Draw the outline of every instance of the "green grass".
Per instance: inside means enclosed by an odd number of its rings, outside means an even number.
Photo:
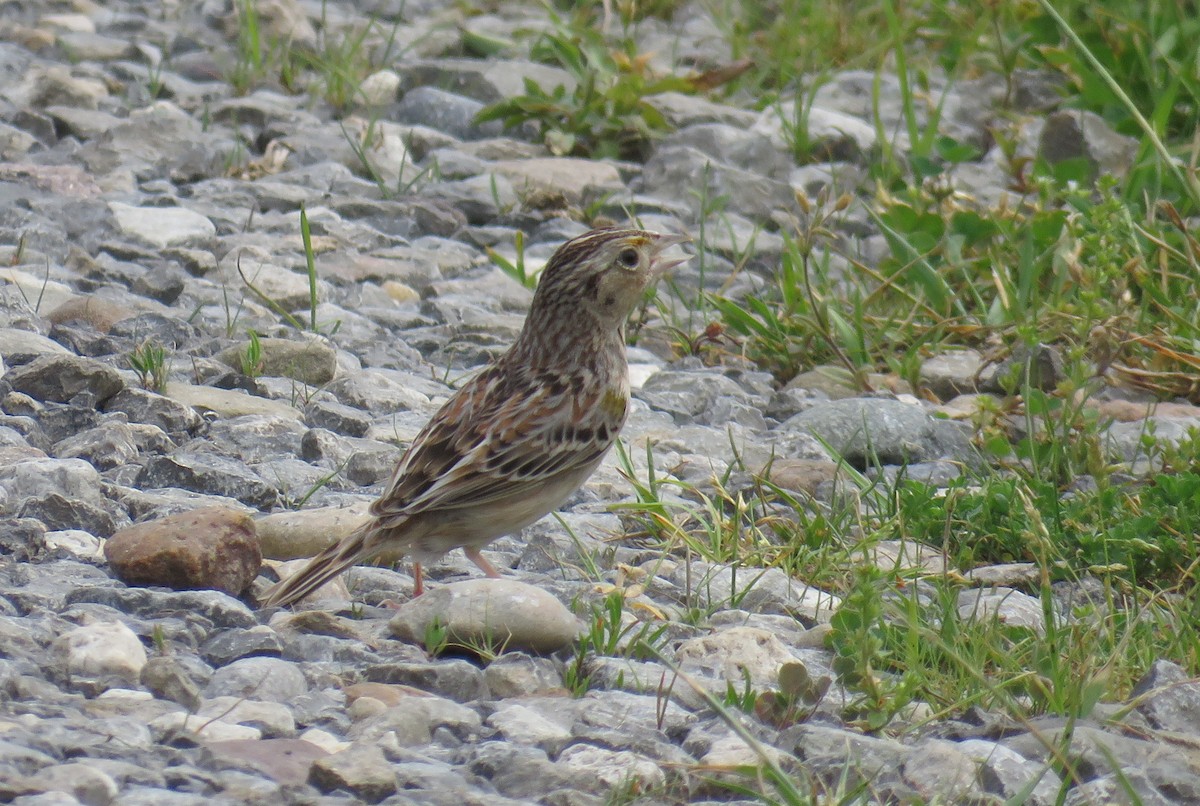
[[[328,18],[326,5],[322,2],[320,19],[315,26],[315,42],[299,43],[268,33],[256,3],[252,0],[237,0],[235,7],[238,23],[233,61],[226,68],[224,76],[238,94],[247,94],[260,87],[276,87],[292,93],[305,93],[328,104],[337,117],[342,117],[365,103],[359,89],[366,77],[402,54],[396,44],[399,21],[389,25],[372,19],[361,25],[341,27]]]
[[[935,720],[978,706],[1024,721],[1045,713],[1076,719],[1093,715],[1099,702],[1124,702],[1151,663],[1165,657],[1200,676],[1200,617],[1193,596],[1200,559],[1192,538],[1200,529],[1200,451],[1196,441],[1158,444],[1151,426],[1142,437],[1143,458],[1163,471],[1145,480],[1130,479],[1129,465],[1107,449],[1092,396],[1108,384],[1200,403],[1200,317],[1194,289],[1200,277],[1200,243],[1191,230],[1200,199],[1190,170],[1199,96],[1195,62],[1185,63],[1176,38],[1192,36],[1197,23],[1173,3],[1145,3],[1135,21],[1123,3],[1058,3],[1061,20],[1044,4],[923,5],[918,9],[883,3],[852,17],[848,4],[786,3],[763,6],[772,21],[745,40],[767,49],[801,35],[795,21],[821,5],[813,49],[795,48],[796,63],[768,55],[729,88],[797,101],[793,154],[801,161],[812,154],[803,129],[805,105],[828,65],[901,71],[902,126],[913,147],[903,161],[886,146],[858,197],[797,199],[804,215],[783,231],[785,248],[770,285],[754,295],[679,301],[720,324],[718,344],[678,339],[714,363],[733,348],[783,382],[815,366],[837,364],[865,389],[867,372],[892,373],[920,388],[918,369],[925,358],[948,349],[970,347],[1000,358],[1025,346],[1050,345],[1065,360],[1062,378],[1048,389],[1020,371],[1002,380],[1006,393],[980,406],[973,421],[976,446],[987,463],[945,489],[901,481],[889,487],[847,473],[846,494],[824,505],[760,483],[754,490],[731,491],[723,478],[706,494],[655,473],[636,478],[634,511],[668,551],[751,568],[773,566],[844,596],[828,638],[840,683],[854,695],[843,716],[868,731],[905,731],[918,704]],[[985,70],[1013,79],[1017,68],[1049,69],[1065,81],[1067,106],[1088,110],[1142,143],[1137,160],[1124,179],[1100,176],[1086,162],[1011,161],[1010,198],[992,207],[950,191],[945,173],[978,156],[972,148],[936,134],[939,97],[923,90],[933,69],[957,82]],[[961,573],[1007,561],[1032,563],[1039,581],[1020,586],[1042,612],[1040,627],[1018,626],[958,609],[974,589]],[[914,569],[874,569],[861,561],[882,540],[926,543],[940,550],[952,574],[920,579]],[[870,265],[839,250],[838,226],[860,204],[887,241],[884,259]],[[743,711],[763,692],[742,691],[733,681],[724,706]],[[1082,584],[1092,592],[1067,613],[1059,609],[1064,591]],[[696,506],[667,506],[661,499],[664,489],[677,489]],[[1002,127],[996,141],[1013,154]]]
[[[132,350],[127,359],[131,367],[137,374],[143,388],[154,392],[163,393],[167,387],[168,379],[167,353],[164,347],[156,340],[150,339],[143,342]]]

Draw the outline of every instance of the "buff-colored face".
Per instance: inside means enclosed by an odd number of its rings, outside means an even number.
[[[683,260],[665,258],[663,253],[673,246],[688,240],[687,236],[661,234],[632,229],[606,229],[593,231],[564,244],[551,259],[540,281],[534,305],[542,304],[557,307],[568,299],[580,311],[587,311],[608,324],[620,325],[635,308],[646,289],[665,272]]]

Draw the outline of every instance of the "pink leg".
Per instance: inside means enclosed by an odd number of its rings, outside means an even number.
[[[423,594],[424,590],[422,567],[419,562],[414,562],[413,565],[414,587],[413,596],[414,598]]]
[[[480,549],[475,547],[464,547],[464,552],[467,557],[490,578],[500,578],[501,574],[497,570],[481,553]]]

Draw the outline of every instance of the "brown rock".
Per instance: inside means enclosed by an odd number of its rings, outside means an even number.
[[[276,738],[261,740],[229,740],[209,742],[205,745],[215,760],[222,766],[254,770],[262,773],[281,784],[302,785],[308,778],[313,762],[328,755],[327,751],[302,739]]]
[[[390,707],[397,706],[414,697],[430,697],[428,693],[414,687],[400,684],[390,684],[371,682],[361,682],[345,686],[343,691],[349,704],[363,697],[369,697],[379,701]]]
[[[1200,418],[1200,407],[1188,404],[1168,402],[1142,402],[1126,400],[1100,400],[1093,403],[1101,419],[1109,418],[1121,422],[1132,422],[1145,419],[1151,416],[1173,418]]]
[[[245,513],[219,507],[206,507],[127,527],[116,532],[106,543],[105,555],[114,572],[122,581],[132,585],[161,585],[177,589],[218,589],[237,596],[253,581],[261,565],[262,558],[252,519]]]
[[[837,475],[839,464],[828,460],[788,459],[776,459],[760,471],[760,475],[765,477],[773,484],[785,490],[814,494],[819,486],[826,481],[833,480]]]
[[[56,307],[48,315],[49,320],[57,324],[75,321],[81,321],[89,323],[102,333],[108,333],[117,322],[136,315],[136,311],[103,298],[91,296],[77,296]]]

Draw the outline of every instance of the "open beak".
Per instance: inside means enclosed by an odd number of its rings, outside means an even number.
[[[691,237],[685,234],[670,233],[666,234],[657,234],[653,247],[652,263],[655,276],[661,276],[676,267],[690,260],[691,256],[673,257],[663,260],[663,253],[675,246],[692,241]]]

